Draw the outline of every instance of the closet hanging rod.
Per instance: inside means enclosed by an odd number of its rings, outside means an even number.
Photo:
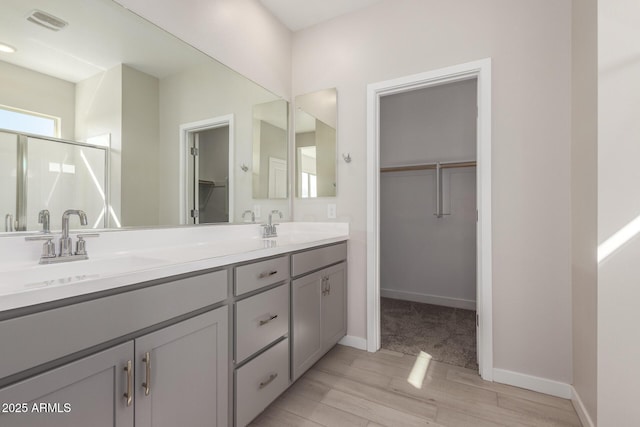
[[[430,163],[428,164],[420,164],[403,166],[385,167],[380,168],[380,173],[389,172],[412,171],[423,170],[436,169],[438,163]],[[477,163],[476,161],[465,161],[463,162],[454,162],[440,163],[440,168],[456,168],[471,167],[475,167]]]

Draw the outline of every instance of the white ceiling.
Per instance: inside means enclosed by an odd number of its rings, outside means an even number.
[[[263,5],[286,26],[293,31],[297,31],[332,19],[338,16],[368,7],[383,0],[259,0]]]
[[[128,11],[113,1],[97,0],[0,0],[0,42],[7,43],[17,48],[17,52],[12,54],[0,54],[0,61],[4,61],[72,82],[78,82],[120,64],[126,64],[148,74],[161,78],[190,67],[210,61],[208,57]],[[56,32],[49,30],[27,21],[26,18],[33,9],[40,9],[69,23],[68,27]]]

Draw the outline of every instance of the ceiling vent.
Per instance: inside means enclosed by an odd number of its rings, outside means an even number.
[[[31,12],[27,19],[29,21],[54,31],[58,31],[65,28],[68,24],[68,23],[52,15],[40,10],[35,9]]]

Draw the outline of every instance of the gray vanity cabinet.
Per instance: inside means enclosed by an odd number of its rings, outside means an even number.
[[[322,311],[322,342],[324,353],[330,349],[336,344],[346,335],[347,323],[346,269],[346,263],[344,262],[337,265],[330,267],[323,271],[325,278],[325,282],[321,301]]]
[[[342,263],[295,280],[292,284],[293,370],[293,380],[297,379],[341,339],[346,335],[346,263]]]
[[[87,427],[138,427],[213,426],[226,427],[228,423],[228,308],[225,306],[140,337],[10,386],[0,390],[0,410],[0,425],[4,427]],[[40,409],[39,403],[50,404],[41,408],[57,413],[36,413],[33,408]],[[6,413],[25,409],[26,413]],[[17,404],[27,404],[18,409]]]
[[[133,380],[124,369],[132,360],[134,344],[130,341],[28,379],[0,390],[0,425],[4,427],[134,427],[134,411],[133,400],[128,406],[125,394],[129,385],[133,390]]]
[[[135,339],[135,385],[135,427],[216,426],[227,426],[228,382],[228,307],[223,307]]]
[[[346,311],[347,306],[346,283],[346,244],[339,244],[296,254],[292,256],[294,274],[303,274],[292,282],[292,327],[293,347],[292,353],[293,381],[298,378],[317,361],[345,335],[347,326]],[[314,270],[331,262],[338,263],[314,272],[305,274],[309,270]]]
[[[322,277],[321,273],[314,273],[292,282],[292,318],[293,340],[292,361],[294,381],[317,361],[322,356],[322,330],[321,325],[323,316],[322,311],[322,292],[321,287]]]

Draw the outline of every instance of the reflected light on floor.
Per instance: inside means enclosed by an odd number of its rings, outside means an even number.
[[[640,215],[623,227],[604,242],[598,246],[597,257],[599,263],[605,259],[640,232]]]
[[[421,389],[423,381],[426,375],[432,356],[429,354],[421,351],[418,355],[407,380],[407,382],[417,389]]]

